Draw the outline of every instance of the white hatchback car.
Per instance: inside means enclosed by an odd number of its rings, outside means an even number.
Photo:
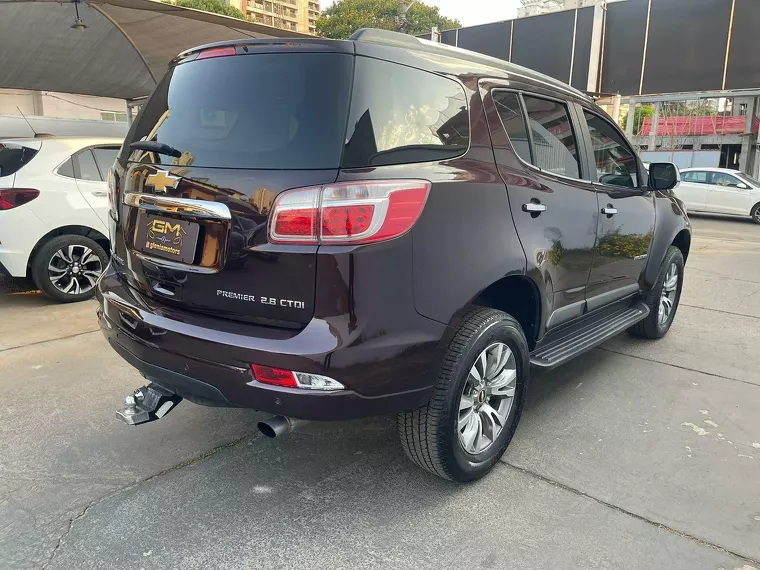
[[[14,139],[0,140],[0,272],[15,277],[30,277],[42,291],[58,301],[67,302],[83,300],[93,296],[95,283],[107,264],[109,251],[107,174],[117,155],[122,141],[118,139],[71,137],[65,138]]]
[[[681,171],[681,183],[674,190],[677,197],[684,202],[689,212],[704,212],[750,216],[754,222],[760,224],[760,182],[739,171],[719,168],[689,168]]]

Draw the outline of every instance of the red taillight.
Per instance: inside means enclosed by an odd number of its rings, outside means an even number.
[[[270,219],[269,240],[274,243],[329,244],[355,244],[368,243],[395,238],[409,231],[419,217],[424,207],[431,184],[423,180],[391,180],[344,183],[285,191],[276,198]]]
[[[284,211],[277,217],[274,229],[273,231],[278,235],[287,236],[291,236],[297,239],[301,238],[308,240],[313,234],[315,230],[318,211],[315,207],[308,209],[296,209]]]
[[[20,188],[13,189],[0,189],[0,211],[5,210],[9,210],[27,203],[39,196],[40,191],[36,189]]]
[[[212,48],[201,51],[197,57],[196,60],[206,59],[220,57],[232,56],[236,55],[236,48],[233,46],[226,46],[224,47]]]
[[[284,387],[296,388],[299,387],[294,374],[292,371],[253,364],[251,366],[255,378],[261,383]]]

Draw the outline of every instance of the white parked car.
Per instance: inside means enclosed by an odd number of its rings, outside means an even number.
[[[93,295],[95,283],[107,264],[109,251],[107,174],[116,157],[122,141],[118,139],[71,137],[65,138],[14,139],[0,140],[0,272],[15,277],[29,277],[45,293],[58,301],[67,302],[85,300]]]
[[[704,212],[750,216],[756,223],[760,224],[760,182],[737,170],[717,168],[689,168],[681,171],[681,183],[674,190],[677,197],[684,202],[689,212]]]

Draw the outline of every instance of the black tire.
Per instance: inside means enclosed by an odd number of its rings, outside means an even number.
[[[752,208],[751,213],[751,218],[755,223],[760,224],[760,203],[758,203]]]
[[[87,237],[74,234],[68,234],[54,237],[42,245],[37,251],[31,264],[31,274],[35,283],[46,295],[59,302],[77,302],[91,298],[95,293],[95,289],[90,280],[94,278],[93,269],[99,267],[100,274],[106,267],[109,260],[107,253],[98,243]],[[49,271],[49,264],[66,267],[66,261],[60,257],[53,258],[56,252],[63,251],[68,258],[68,247],[73,247],[71,258],[77,269],[77,274],[68,273],[59,280],[60,288],[53,283],[54,276],[61,276],[60,269],[55,272]],[[98,265],[93,257],[89,257],[85,267],[76,264],[83,255],[88,247],[97,258]],[[63,291],[73,281],[70,293]],[[75,293],[77,283],[82,293]]]
[[[491,309],[477,308],[468,315],[447,348],[432,397],[428,404],[413,411],[399,413],[397,418],[398,428],[403,449],[408,457],[419,466],[442,478],[463,482],[475,480],[489,472],[503,454],[515,433],[522,411],[529,374],[529,353],[525,336],[518,322],[506,313]],[[487,448],[477,454],[467,452],[461,442],[458,429],[459,404],[470,370],[480,353],[496,342],[506,343],[514,356],[516,374],[515,391],[511,406],[501,431]]]
[[[675,317],[680,300],[683,283],[684,271],[684,261],[682,253],[676,246],[670,246],[662,263],[658,277],[653,287],[644,300],[650,311],[649,315],[643,320],[628,329],[629,334],[640,338],[655,339],[662,338],[669,330]],[[663,289],[668,271],[674,263],[678,272],[678,282],[675,292],[675,299],[667,320],[660,322],[659,311]]]

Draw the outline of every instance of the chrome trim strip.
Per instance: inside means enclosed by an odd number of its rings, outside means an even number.
[[[634,284],[631,284],[587,298],[587,311],[589,312],[625,298],[632,295],[639,293],[640,289],[638,282]]]
[[[182,271],[191,273],[204,274],[211,274],[218,273],[220,269],[193,265],[189,265],[151,256],[137,251],[133,251],[130,253],[142,261],[146,261],[155,265],[169,269]]]
[[[124,204],[140,208],[144,210],[159,213],[163,212],[176,214],[197,219],[207,219],[227,222],[231,220],[231,214],[227,205],[222,203],[149,194],[128,193],[123,196]]]

